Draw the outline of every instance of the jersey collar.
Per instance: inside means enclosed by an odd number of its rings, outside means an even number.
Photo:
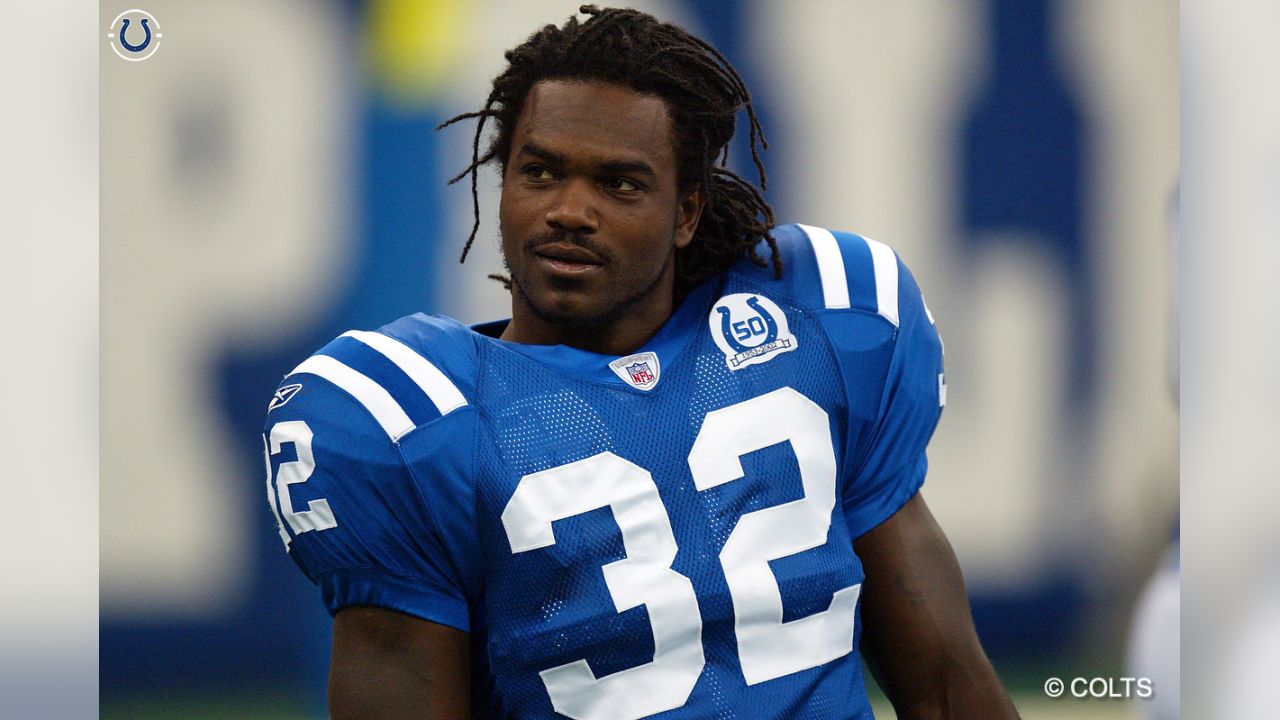
[[[623,356],[600,354],[564,345],[535,345],[518,343],[497,339],[508,323],[508,319],[474,325],[470,328],[492,346],[518,353],[565,375],[628,389],[634,392],[650,392],[637,389],[618,376],[610,367],[610,363]],[[722,285],[722,279],[717,278],[702,284],[690,293],[654,336],[631,354],[656,353],[663,369],[671,368],[695,335],[705,328],[706,318],[715,290]],[[663,385],[660,379],[653,391],[657,391]]]

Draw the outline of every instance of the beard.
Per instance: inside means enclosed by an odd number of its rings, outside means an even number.
[[[650,276],[633,288],[627,288],[626,294],[612,298],[596,312],[588,314],[564,312],[541,304],[524,289],[523,273],[513,270],[507,257],[503,253],[503,262],[510,279],[511,289],[538,318],[545,322],[585,330],[608,326],[627,316],[635,307],[652,295],[662,283],[668,268],[672,263],[676,249],[672,243],[663,261]],[[589,237],[554,231],[550,231],[534,237],[524,243],[522,251],[526,256],[531,255],[534,249],[541,245],[553,242],[569,242],[591,252],[601,259],[605,267],[609,267],[616,261],[612,254]],[[623,273],[622,277],[629,277],[629,273]]]

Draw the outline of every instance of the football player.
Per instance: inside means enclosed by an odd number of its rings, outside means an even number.
[[[764,137],[742,80],[719,52],[681,29],[638,11],[585,8],[561,26],[545,26],[512,51],[483,108],[455,119],[477,118],[470,175],[491,161],[503,172],[499,223],[512,300],[510,320],[470,327],[439,316],[412,315],[377,330],[346,332],[299,365],[281,382],[265,428],[269,499],[284,543],[334,615],[329,707],[335,718],[870,718],[860,652],[902,718],[1011,718],[1017,714],[978,642],[956,558],[919,493],[926,471],[925,449],[945,401],[941,343],[917,285],[890,247],[857,235],[802,225],[778,225],[757,187],[722,165],[738,111],[745,109],[755,168]],[[496,134],[482,151],[482,129],[491,122]]]

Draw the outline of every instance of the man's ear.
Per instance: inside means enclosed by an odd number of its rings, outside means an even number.
[[[680,200],[675,231],[675,248],[682,249],[687,247],[692,241],[705,204],[705,198],[702,188],[698,186],[691,190]]]

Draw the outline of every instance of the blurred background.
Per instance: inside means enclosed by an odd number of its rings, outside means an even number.
[[[745,77],[768,135],[769,197],[780,218],[866,234],[892,246],[915,271],[946,344],[949,403],[934,441],[925,495],[960,556],[983,642],[1027,718],[1137,717],[1138,707],[1114,700],[1046,700],[1041,686],[1048,677],[1126,676],[1126,644],[1138,595],[1178,533],[1178,436],[1174,216],[1179,170],[1178,6],[1163,0],[968,0],[750,1],[674,0],[633,5],[684,26],[721,49]],[[134,0],[99,4],[101,238],[100,687],[103,717],[322,717],[330,622],[317,593],[284,553],[266,503],[260,433],[267,402],[283,373],[347,328],[371,329],[420,309],[472,322],[507,316],[508,298],[486,274],[500,270],[496,234],[497,174],[480,177],[481,232],[471,259],[456,265],[472,219],[469,192],[444,182],[470,160],[471,125],[433,133],[438,122],[481,105],[508,49],[542,24],[563,22],[577,2],[402,0],[153,1],[142,5],[163,32],[162,44],[145,62],[123,62],[104,35]],[[730,157],[749,158],[743,141]]]

